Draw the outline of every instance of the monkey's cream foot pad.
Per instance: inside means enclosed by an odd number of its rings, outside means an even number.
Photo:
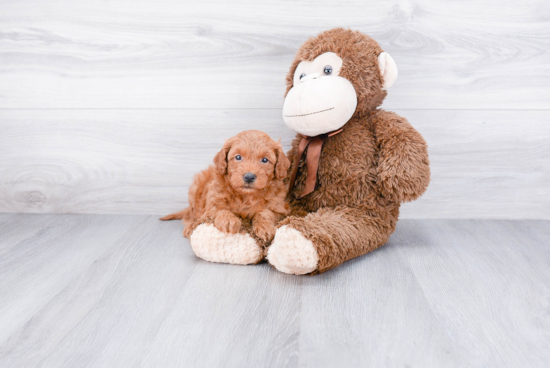
[[[311,273],[316,270],[319,260],[318,254],[312,242],[304,237],[298,230],[289,227],[285,225],[277,230],[273,243],[268,250],[267,257],[268,261],[278,270],[285,273],[299,275]]]
[[[236,264],[255,264],[260,262],[263,258],[263,252],[261,248],[249,234],[236,233],[238,234],[229,234],[219,231],[216,227],[211,224],[201,224],[193,232],[190,239],[191,246],[196,256],[210,262]]]

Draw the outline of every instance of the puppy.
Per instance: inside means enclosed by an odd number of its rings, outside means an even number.
[[[189,190],[189,207],[179,212],[165,216],[161,220],[183,219],[184,227],[183,235],[189,238],[195,228],[203,222],[213,221],[214,226],[221,231],[234,234],[240,231],[243,219],[251,220],[253,233],[259,238],[265,241],[271,241],[276,233],[275,225],[288,214],[289,208],[285,200],[286,188],[283,182],[290,164],[280,144],[274,141],[265,133],[254,130],[242,132],[226,141],[222,149],[214,158],[214,165],[195,175],[193,182]]]

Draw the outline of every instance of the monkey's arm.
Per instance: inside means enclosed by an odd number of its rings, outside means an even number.
[[[373,119],[373,126],[376,139],[380,149],[378,166],[379,188],[385,197],[401,202],[405,202],[415,200],[423,194],[428,186],[430,179],[429,161],[426,142],[420,134],[403,118],[392,112],[380,111]]]

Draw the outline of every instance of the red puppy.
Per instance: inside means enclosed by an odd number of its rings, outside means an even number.
[[[221,231],[229,233],[236,233],[241,229],[242,219],[252,219],[252,230],[257,237],[266,241],[272,241],[276,230],[275,225],[288,214],[288,206],[285,201],[286,188],[283,182],[290,164],[279,143],[274,141],[265,133],[254,130],[242,132],[226,141],[222,149],[214,158],[214,165],[195,175],[193,183],[189,190],[189,207],[179,212],[165,216],[161,220],[183,219],[185,226],[183,235],[189,238],[195,228],[207,220],[213,220],[214,226]]]

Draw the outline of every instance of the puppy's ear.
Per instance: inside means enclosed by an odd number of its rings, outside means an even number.
[[[217,170],[219,174],[224,175],[226,172],[228,164],[227,159],[227,155],[234,141],[232,138],[225,141],[224,145],[221,150],[217,153],[213,160],[214,163]]]
[[[275,167],[275,177],[280,180],[285,178],[287,174],[287,172],[290,166],[290,162],[285,154],[284,154],[282,146],[279,143],[278,146],[275,150],[277,157],[277,161]]]

